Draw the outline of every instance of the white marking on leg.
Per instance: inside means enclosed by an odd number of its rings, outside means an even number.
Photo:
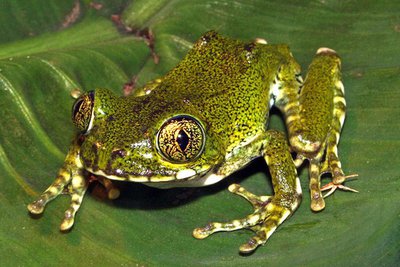
[[[335,104],[341,103],[345,106],[346,106],[346,102],[344,98],[345,97],[339,96],[335,96],[333,100]]]
[[[336,87],[340,89],[344,96],[345,92],[344,86],[341,80],[338,80],[335,85]]]

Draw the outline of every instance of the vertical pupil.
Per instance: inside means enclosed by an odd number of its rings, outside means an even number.
[[[189,137],[184,130],[180,130],[176,139],[176,141],[180,147],[181,149],[181,151],[185,151],[189,143]]]

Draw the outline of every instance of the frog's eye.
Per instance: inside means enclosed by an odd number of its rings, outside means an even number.
[[[186,115],[180,115],[167,120],[160,129],[157,136],[157,148],[164,158],[172,162],[183,163],[193,160],[201,154],[203,150],[205,142],[205,134],[202,125],[193,117]]]
[[[73,106],[72,113],[72,119],[74,124],[77,128],[79,130],[83,133],[87,133],[91,129],[93,116],[94,98],[94,93],[95,92],[91,91],[86,94],[84,94],[78,98]]]

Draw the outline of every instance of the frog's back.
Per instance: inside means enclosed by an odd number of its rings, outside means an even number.
[[[168,73],[163,80],[163,88],[176,99],[184,100],[185,109],[195,114],[225,140],[230,143],[243,138],[255,136],[257,132],[265,130],[269,107],[270,88],[276,73],[280,58],[276,56],[277,47],[254,43],[247,43],[224,37],[212,31],[203,36],[195,43],[193,48],[175,69]]]

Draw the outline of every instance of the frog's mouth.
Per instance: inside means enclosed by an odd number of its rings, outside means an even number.
[[[212,168],[205,171],[201,173],[190,176],[186,178],[179,177],[182,179],[175,178],[177,179],[170,181],[166,182],[152,183],[153,182],[147,183],[143,183],[151,187],[155,187],[164,189],[178,187],[199,187],[214,184],[224,179],[226,175],[216,173],[216,168]],[[187,173],[190,173],[189,169],[178,171],[177,175],[182,176]]]
[[[147,185],[153,187],[165,189],[179,187],[200,187],[210,185],[216,183],[226,177],[223,175],[216,173],[216,168],[212,168],[198,173],[192,169],[184,169],[177,172],[173,180],[167,181],[163,179],[158,182],[143,182]]]
[[[159,174],[155,173],[137,174],[133,174],[125,173],[121,170],[116,170],[112,173],[108,173],[100,169],[96,170],[89,168],[86,169],[95,175],[102,176],[112,180],[125,181],[143,183],[150,186],[155,187],[162,188],[185,187],[193,187],[204,186],[212,184],[217,182],[224,178],[225,176],[217,174],[215,171],[216,168],[206,167],[205,168],[197,170],[189,168],[180,170],[176,172],[171,172]]]

